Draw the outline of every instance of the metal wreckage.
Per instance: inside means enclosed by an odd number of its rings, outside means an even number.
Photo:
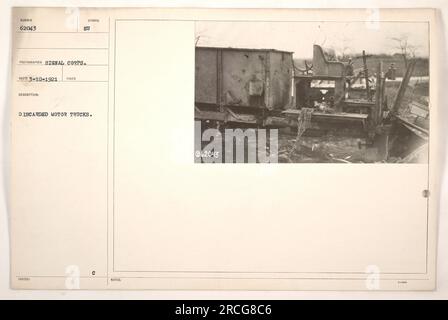
[[[195,119],[201,121],[204,127],[232,127],[280,128],[287,136],[286,141],[279,150],[278,154],[280,162],[336,162],[351,163],[382,162],[426,162],[428,157],[429,109],[427,105],[414,101],[407,101],[407,106],[402,106],[415,65],[415,60],[410,60],[402,78],[398,83],[392,98],[387,93],[386,80],[395,78],[395,69],[391,66],[386,74],[383,69],[383,62],[379,61],[375,70],[368,70],[367,56],[363,50],[361,67],[356,73],[351,62],[332,61],[320,46],[314,44],[312,64],[305,62],[305,69],[300,69],[295,66],[292,52],[269,49],[255,49],[204,47],[196,47],[195,106]]]

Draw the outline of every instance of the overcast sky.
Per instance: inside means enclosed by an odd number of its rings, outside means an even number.
[[[363,22],[237,22],[206,22],[202,21],[196,23],[196,36],[200,36],[198,46],[240,47],[247,48],[266,48],[290,51],[295,53],[294,58],[312,58],[312,44],[318,44],[328,48],[333,48],[339,55],[345,47],[345,54],[358,54],[364,49],[368,54],[387,53],[395,53],[400,51],[394,47],[398,44],[389,38],[394,37],[398,38],[407,37],[410,44],[417,47],[416,55],[427,57],[429,48],[428,39],[428,23],[381,22],[376,28]]]

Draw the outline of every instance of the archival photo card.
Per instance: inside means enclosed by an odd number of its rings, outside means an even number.
[[[11,285],[14,289],[57,289],[274,290],[433,290],[436,286],[436,248],[442,148],[438,139],[441,103],[437,93],[442,86],[437,75],[441,71],[437,31],[441,26],[433,9],[198,9],[162,8],[54,8],[22,7],[12,10],[11,91],[11,180],[10,191]]]

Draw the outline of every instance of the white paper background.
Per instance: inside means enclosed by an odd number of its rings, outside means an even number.
[[[1,118],[2,128],[1,132],[3,144],[1,150],[2,174],[0,202],[0,298],[52,298],[56,299],[65,298],[73,299],[80,298],[133,298],[156,299],[197,299],[206,298],[210,299],[241,298],[268,299],[325,298],[362,298],[366,299],[395,298],[448,298],[448,251],[447,198],[442,200],[439,222],[438,275],[438,288],[436,292],[404,293],[393,293],[371,292],[366,293],[344,292],[216,292],[201,291],[197,292],[155,291],[117,291],[113,292],[97,291],[78,291],[74,292],[62,291],[14,291],[9,289],[9,251],[8,214],[7,206],[9,177],[9,109],[8,105],[9,93],[9,69],[2,68],[0,78],[2,103]],[[286,1],[214,1],[213,6],[220,7],[321,7],[330,5],[334,7],[359,7],[359,1],[318,1],[313,1]],[[0,54],[0,61],[3,66],[9,66],[10,54],[10,6],[50,6],[55,2],[49,1],[4,1],[1,5],[0,28],[2,43]],[[139,6],[180,6],[186,7],[211,5],[210,1],[106,1],[58,1],[59,5],[63,4],[67,6],[129,6],[133,4]],[[387,1],[365,1],[362,6],[371,7],[429,7],[440,8],[440,14],[445,25],[448,17],[448,3],[444,1],[394,1],[393,4]],[[448,112],[443,109],[443,101],[440,110],[440,115],[447,119]],[[446,63],[439,66],[448,74],[448,67]],[[446,183],[448,179],[444,177],[444,189],[441,194],[446,194]],[[447,35],[443,34],[445,41],[442,47],[446,49]],[[447,102],[447,94],[439,98]],[[447,82],[446,75],[441,81]]]

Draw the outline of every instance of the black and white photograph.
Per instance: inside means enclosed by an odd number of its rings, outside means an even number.
[[[195,163],[428,163],[429,116],[429,25],[424,22],[385,22],[269,21],[197,21],[195,28]]]

